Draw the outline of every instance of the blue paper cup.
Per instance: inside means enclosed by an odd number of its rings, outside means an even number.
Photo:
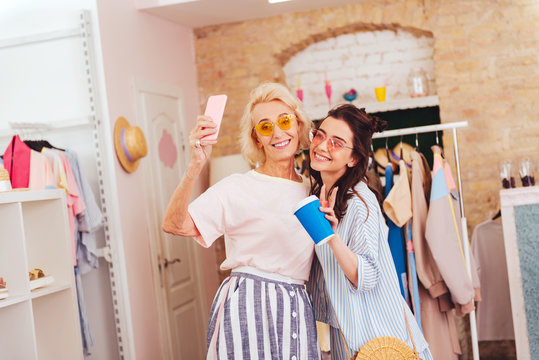
[[[307,232],[314,241],[316,245],[321,245],[327,242],[334,234],[334,232],[329,221],[325,218],[325,214],[319,210],[321,205],[319,200],[316,195],[311,195],[298,203],[294,209],[294,214],[298,219]]]

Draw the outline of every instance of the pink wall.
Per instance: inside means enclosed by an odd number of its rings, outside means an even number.
[[[115,118],[122,115],[131,122],[136,124],[136,100],[133,86],[135,78],[162,84],[167,84],[179,87],[183,90],[185,109],[188,121],[184,128],[191,129],[200,110],[198,104],[196,70],[193,60],[193,37],[191,29],[166,21],[143,12],[136,11],[133,2],[125,0],[121,1],[97,0],[98,11],[110,126],[112,132]],[[157,307],[157,301],[154,294],[148,289],[153,289],[153,283],[149,240],[145,209],[145,194],[139,189],[144,189],[143,175],[141,171],[130,174],[124,172],[115,158],[116,165],[117,193],[121,216],[121,225],[125,252],[135,351],[137,359],[157,359],[161,357]],[[215,267],[215,255],[213,250],[201,250],[203,268],[207,269],[203,275],[205,282],[208,299],[204,307],[208,310],[218,285]],[[199,191],[206,184],[199,184]]]

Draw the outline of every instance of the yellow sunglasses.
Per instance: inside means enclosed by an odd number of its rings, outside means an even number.
[[[293,114],[287,114],[280,116],[277,120],[277,126],[282,130],[288,130],[291,128],[292,124],[297,117]],[[269,121],[263,121],[254,127],[259,134],[265,136],[270,136],[273,132],[274,128],[274,124]]]

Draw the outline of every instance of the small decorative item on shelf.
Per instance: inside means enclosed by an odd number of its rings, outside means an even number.
[[[29,273],[29,280],[35,280],[40,278],[45,277],[45,276],[44,272],[40,269],[36,269],[38,268],[31,270]]]
[[[6,282],[4,281],[2,277],[0,277],[0,300],[8,297],[8,291]]]
[[[0,192],[11,191],[12,189],[8,171],[4,168],[0,166]]]
[[[519,174],[521,179],[522,185],[523,186],[525,187],[530,186],[535,186],[534,171],[532,162],[530,158],[524,158],[520,161],[519,168]]]
[[[43,287],[49,285],[54,282],[54,278],[51,276],[45,276],[43,270],[39,269],[35,268],[37,269],[34,269],[29,272],[30,286],[30,290],[32,290]]]
[[[386,101],[386,97],[387,89],[390,85],[391,83],[391,78],[389,75],[388,77],[384,79],[384,85],[379,87],[376,87],[374,90],[376,98],[378,102],[384,102]]]
[[[384,102],[386,99],[386,87],[384,86],[380,87],[377,87],[374,89],[377,101],[380,102]]]
[[[350,103],[352,103],[357,97],[357,92],[356,90],[352,88],[347,92],[343,94],[343,98]]]
[[[428,79],[426,74],[422,68],[417,67],[412,69],[409,75],[408,79],[408,83],[410,92],[410,96],[413,98],[427,96],[428,94]]]
[[[502,181],[502,185],[504,189],[514,188],[516,187],[515,180],[512,171],[512,164],[510,160],[503,160],[500,165],[500,177]]]

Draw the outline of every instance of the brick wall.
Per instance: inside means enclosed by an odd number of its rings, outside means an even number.
[[[329,104],[324,86],[326,77],[330,82],[332,91],[331,96],[331,106],[347,101],[341,96],[353,87],[357,92],[357,98],[353,103],[358,106],[370,102],[376,102],[374,87],[386,86],[386,99],[409,98],[408,76],[413,68],[422,68],[431,80],[429,86],[431,96],[435,93],[433,50],[434,39],[430,33],[409,32],[400,28],[383,30],[363,30],[347,26],[347,30],[356,32],[342,34],[310,45],[291,57],[283,68],[286,83],[290,89],[296,90],[299,86],[303,91],[303,101],[308,114],[313,119],[321,118],[327,114]]]
[[[499,180],[498,163],[504,158],[516,160],[525,155],[531,156],[537,161],[539,153],[539,2],[535,0],[387,0],[382,3],[378,1],[364,1],[331,9],[323,9],[225,25],[205,27],[195,30],[195,52],[201,98],[218,93],[228,93],[229,100],[222,126],[219,144],[215,147],[213,156],[238,153],[237,130],[239,121],[250,90],[263,80],[286,82],[283,67],[295,54],[313,44],[346,33],[355,33],[349,28],[376,31],[393,27],[420,34],[430,33],[433,37],[434,78],[440,102],[441,122],[468,121],[469,127],[459,132],[464,203],[469,224],[470,236],[473,227],[494,214],[499,207],[498,194],[501,184]],[[451,149],[451,133],[445,133],[443,142]],[[464,342],[465,358],[469,358],[469,346]],[[448,156],[452,161],[452,151],[446,151]]]

